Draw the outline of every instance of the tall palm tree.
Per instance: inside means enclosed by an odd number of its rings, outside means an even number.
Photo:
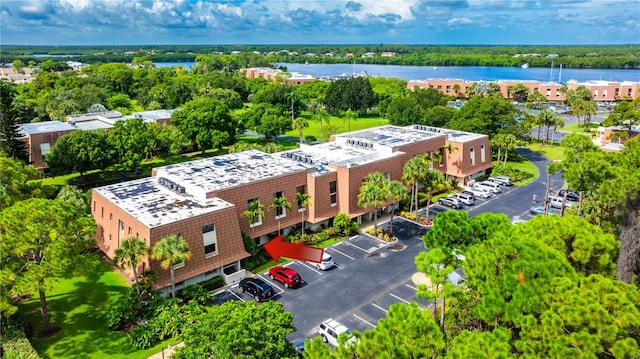
[[[281,211],[281,215],[277,216],[278,228],[278,234],[280,234],[280,225],[281,219],[284,215],[286,210],[287,209],[291,210],[292,208],[291,203],[283,196],[276,196],[278,197],[274,197],[272,204],[269,205],[268,209],[274,209],[278,212],[279,211]]]
[[[417,219],[418,209],[418,187],[421,179],[432,164],[428,153],[423,155],[416,155],[406,163],[403,169],[403,174],[402,178],[405,183],[412,188],[410,211],[414,205],[415,207],[416,220]]]
[[[369,173],[363,184],[361,185],[359,194],[358,195],[358,205],[364,208],[374,207],[374,230],[377,230],[377,211],[379,206],[385,203],[385,202],[389,197],[388,189],[389,181],[385,175],[379,172],[372,172],[374,173]]]
[[[504,139],[505,151],[503,166],[503,169],[505,169],[509,151],[514,151],[518,143],[518,141],[515,135],[511,134],[506,134]]]
[[[348,111],[343,112],[343,120],[346,120],[348,124],[348,132],[350,132],[350,126],[351,120],[355,120],[354,121],[358,118],[358,114],[350,109],[346,110]]]
[[[294,130],[298,130],[299,132],[299,146],[300,148],[303,142],[303,129],[309,126],[307,120],[302,117],[298,117],[293,120],[292,127]]]
[[[290,100],[291,104],[291,112],[292,122],[294,121],[295,117],[295,111],[294,104],[302,100],[301,99],[299,94],[296,90],[286,94],[285,97],[286,100]]]
[[[307,193],[297,192],[296,197],[297,202],[299,206],[299,210],[301,214],[301,237],[304,238],[305,234],[304,228],[305,214],[307,210],[308,207],[312,204],[310,199],[310,195]]]
[[[539,126],[545,126],[545,132],[546,134],[545,139],[548,140],[550,126],[554,123],[554,114],[550,111],[545,109],[540,111],[537,116],[538,121],[537,121]],[[543,145],[545,142],[545,140],[543,140]]]
[[[502,149],[505,148],[505,134],[497,134],[490,140],[490,144],[492,147],[497,149],[498,153],[497,158],[497,162],[499,163],[502,157]]]
[[[137,267],[144,257],[150,251],[146,243],[137,237],[132,237],[123,241],[122,241],[119,248],[115,250],[115,254],[114,261],[117,266],[124,269],[131,268],[133,272],[134,278],[136,285],[136,290],[139,296],[140,295],[140,291]]]
[[[175,297],[175,279],[174,266],[187,260],[191,257],[190,249],[186,241],[178,235],[171,235],[164,238],[153,247],[152,252],[152,258],[159,261],[163,269],[170,269],[171,277],[171,293],[172,297]]]
[[[401,182],[397,181],[391,181],[387,187],[389,197],[394,200],[394,206],[391,212],[390,231],[393,234],[393,220],[395,209],[399,202],[406,198],[407,194],[407,190],[405,186]]]
[[[459,84],[454,84],[453,86],[453,90],[456,96],[457,99],[459,96],[460,89],[461,89]]]
[[[259,222],[264,215],[265,214],[264,209],[264,204],[263,206],[257,198],[256,200],[249,202],[249,209],[244,211],[243,211],[241,215],[247,218],[251,228],[254,233],[255,229],[254,223]]]
[[[446,182],[444,175],[440,171],[431,169],[426,171],[424,176],[419,180],[425,190],[427,195],[426,218],[428,220],[430,212],[430,208],[429,208],[433,194],[433,192]]]
[[[316,121],[319,123],[320,131],[322,131],[322,128],[323,122],[329,123],[330,119],[330,115],[329,114],[324,107],[319,107],[316,111],[312,118],[312,120]]]

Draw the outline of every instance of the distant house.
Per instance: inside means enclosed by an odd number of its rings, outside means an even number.
[[[354,56],[354,54],[350,52],[349,52],[345,54],[345,57],[348,58],[353,58]]]
[[[393,57],[395,56],[395,52],[391,52],[387,51],[388,52],[382,52],[381,56],[384,57]]]
[[[559,57],[559,54],[549,54],[545,57],[550,58],[555,58]]]
[[[365,58],[371,58],[375,56],[375,53],[371,52],[366,52],[368,53],[365,53],[360,57]]]

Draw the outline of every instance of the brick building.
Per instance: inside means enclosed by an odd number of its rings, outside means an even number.
[[[58,121],[46,121],[44,122],[27,123],[19,125],[19,129],[23,135],[21,139],[26,143],[29,156],[29,163],[33,165],[36,169],[44,169],[48,167],[45,161],[45,157],[51,150],[59,138],[75,130],[75,127],[67,123]]]
[[[168,235],[178,234],[188,242],[192,257],[175,269],[177,288],[219,275],[228,283],[235,282],[246,275],[240,264],[240,260],[249,256],[244,248],[241,231],[247,234],[262,245],[277,235],[279,227],[285,234],[298,227],[304,215],[305,227],[318,227],[329,224],[337,214],[344,213],[358,221],[371,218],[370,210],[357,206],[357,196],[362,182],[369,173],[376,171],[384,173],[392,180],[401,180],[404,164],[415,155],[438,151],[443,153],[443,161],[433,166],[450,177],[466,180],[485,173],[492,166],[488,136],[417,125],[408,127],[385,126],[333,136],[330,142],[272,154],[252,150],[155,168],[149,178],[95,188],[92,195],[92,212],[98,227],[96,238],[98,246],[112,258],[121,240],[134,236],[142,239],[151,247]],[[160,275],[155,289],[166,289],[170,284],[169,271],[162,269],[157,261],[146,259],[140,265],[140,271],[150,269]],[[265,214],[252,223],[242,214],[255,199],[265,207]],[[292,210],[268,209],[274,198],[284,196],[292,205]],[[312,204],[306,209],[299,206],[295,201],[297,192],[308,193]],[[450,154],[443,149],[448,143],[457,149]]]
[[[640,96],[640,82],[622,81],[624,82],[598,81],[588,81],[584,82],[570,81],[566,83],[566,90],[576,89],[581,85],[591,90],[593,100],[599,102],[610,102],[622,100],[632,100]],[[564,85],[556,82],[544,82],[528,80],[498,80],[492,82],[498,85],[504,98],[512,99],[514,97],[508,88],[518,84],[522,84],[527,87],[530,93],[538,92],[543,94],[549,102],[561,102],[565,101],[565,93],[562,89]],[[410,80],[407,84],[407,89],[413,89],[416,87],[424,89],[430,88],[434,88],[445,94],[458,97],[464,97],[477,82],[458,79],[427,79],[425,80]]]
[[[265,68],[259,67],[261,68],[248,68],[244,69],[246,78],[263,78],[269,81],[278,81],[285,82],[290,85],[307,83],[316,81],[316,78],[312,75],[307,75],[295,72],[285,72],[279,69]]]

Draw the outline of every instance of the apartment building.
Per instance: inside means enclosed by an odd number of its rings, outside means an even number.
[[[36,169],[43,170],[49,168],[44,158],[51,150],[59,138],[75,130],[85,130],[112,129],[117,121],[124,121],[130,118],[142,118],[146,123],[154,122],[166,125],[170,125],[171,116],[174,110],[157,110],[139,112],[124,116],[119,111],[110,111],[72,115],[66,116],[67,122],[53,121],[48,121],[32,123],[27,123],[19,125],[19,129],[23,135],[21,139],[27,144],[27,150],[29,154],[29,161]]]
[[[539,92],[544,95],[549,102],[564,102],[566,93],[563,88],[567,90],[574,90],[581,86],[587,87],[591,91],[593,100],[599,102],[610,102],[622,100],[632,100],[640,96],[640,82],[625,81],[621,82],[599,81],[590,81],[584,82],[570,81],[565,84],[553,82],[544,82],[528,80],[527,81],[517,80],[499,80],[492,82],[498,85],[504,98],[510,99],[514,98],[513,94],[509,91],[509,87],[521,84],[528,88],[529,93]],[[425,89],[430,88],[434,88],[445,94],[458,97],[464,97],[475,86],[476,82],[459,79],[428,79],[424,80],[410,80],[407,84],[408,89],[420,88]]]
[[[277,69],[269,68],[244,68],[246,78],[263,78],[269,81],[279,81],[284,82],[290,85],[307,83],[316,81],[316,78],[312,75],[307,75],[295,72],[285,72],[281,70]]]
[[[406,127],[385,126],[332,136],[329,142],[316,145],[303,145],[298,149],[271,154],[253,150],[155,168],[150,178],[115,184],[94,189],[92,196],[92,212],[98,227],[96,238],[98,245],[109,257],[113,257],[121,241],[132,236],[142,239],[151,247],[167,236],[178,234],[190,245],[192,258],[174,268],[178,288],[219,275],[228,283],[239,281],[246,274],[240,265],[240,260],[249,256],[244,248],[241,232],[248,234],[260,245],[277,236],[279,229],[286,234],[301,224],[303,216],[307,228],[328,225],[337,214],[343,213],[358,221],[371,218],[371,209],[360,208],[356,202],[359,189],[368,174],[377,171],[384,173],[392,180],[401,180],[403,167],[407,161],[417,154],[441,152],[443,160],[433,166],[450,177],[467,180],[483,174],[492,167],[488,136],[419,125]],[[167,291],[170,281],[169,271],[161,268],[158,262],[146,258],[138,270],[151,269],[159,275],[155,289]],[[242,215],[252,201],[260,201],[266,213],[250,223],[248,218]],[[268,209],[276,197],[284,197],[293,205],[291,210]],[[307,209],[296,202],[296,193],[308,193],[312,204]],[[450,153],[444,149],[449,143],[457,149]]]

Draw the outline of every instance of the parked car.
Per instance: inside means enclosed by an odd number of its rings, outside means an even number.
[[[512,186],[513,184],[511,178],[508,176],[496,176],[492,177],[489,177],[488,180],[492,182],[497,183],[504,186]]]
[[[283,284],[287,288],[294,288],[302,283],[302,279],[300,275],[293,269],[280,266],[276,266],[269,269],[269,275],[270,279],[277,281]]]
[[[320,324],[318,331],[324,342],[332,346],[338,346],[338,337],[342,334],[346,334],[349,338],[347,342],[350,343],[354,342],[356,338],[352,336],[351,331],[344,325],[335,320],[331,319],[327,319]]]
[[[564,198],[566,192],[566,198],[568,201],[579,202],[579,194],[571,190],[568,190],[562,189],[558,191],[557,195]]]
[[[307,262],[307,265],[308,264],[315,267],[316,269],[321,270],[327,270],[333,267],[334,267],[335,264],[333,260],[332,256],[325,251],[326,252],[323,252],[322,258],[320,263],[311,262]]]
[[[495,195],[489,188],[481,186],[475,186],[470,188],[467,190],[473,193],[478,197],[484,198],[495,197]]]
[[[447,206],[452,208],[459,209],[463,207],[463,203],[458,198],[452,197],[443,197],[438,200],[438,203],[441,205]]]
[[[468,206],[470,206],[474,204],[475,197],[474,195],[469,193],[464,193],[463,192],[455,194],[455,197],[459,199],[462,203]]]
[[[496,193],[500,193],[502,192],[501,187],[501,185],[497,183],[489,181],[484,181],[480,182],[480,185],[492,188],[495,194]]]
[[[549,206],[555,208],[560,209],[564,206],[565,207],[570,207],[576,202],[572,202],[567,200],[565,201],[563,197],[558,197],[554,196],[549,198]]]
[[[239,284],[240,289],[243,293],[247,293],[253,296],[256,301],[264,301],[270,299],[275,293],[273,289],[269,284],[258,278],[249,277],[241,280]]]
[[[529,212],[534,215],[543,215],[544,213],[544,206],[534,206],[532,207],[531,207]],[[559,215],[559,211],[553,208],[548,208],[547,213],[548,214],[550,214]]]
[[[480,182],[473,184],[473,188],[481,188],[485,189],[494,194],[498,194],[498,190],[493,187],[489,186],[487,186],[481,182]]]
[[[469,195],[472,197],[473,201],[475,201],[477,197],[476,196],[474,193],[468,190],[464,190],[460,192],[460,194],[464,194]]]
[[[292,344],[295,350],[299,357],[299,358],[303,358],[305,356],[303,355],[305,348],[305,344],[306,340],[305,338],[301,338],[294,341]]]

